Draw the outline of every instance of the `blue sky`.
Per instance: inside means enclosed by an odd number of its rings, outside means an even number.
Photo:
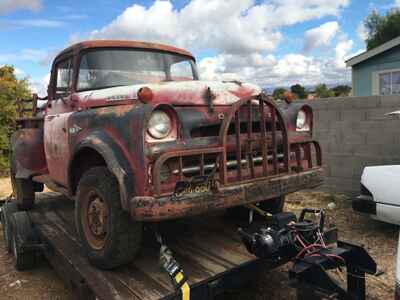
[[[264,86],[289,85],[296,82],[306,84],[349,82],[349,72],[344,68],[343,59],[360,52],[366,47],[360,36],[362,21],[368,13],[375,9],[382,13],[396,6],[395,0],[368,1],[356,0],[257,0],[197,0],[155,1],[101,0],[94,1],[28,0],[0,0],[0,38],[3,42],[0,51],[0,64],[12,64],[17,68],[19,76],[30,78],[33,87],[43,93],[46,77],[49,71],[51,60],[57,52],[74,42],[85,39],[99,39],[117,38],[156,41],[188,48],[197,57],[201,73],[205,79],[223,79],[232,77],[254,82]]]

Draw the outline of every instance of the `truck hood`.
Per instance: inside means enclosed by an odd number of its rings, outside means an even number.
[[[364,168],[361,179],[361,183],[372,193],[374,201],[377,202],[395,205],[400,205],[400,201],[398,196],[400,193],[400,187],[399,183],[400,177],[400,165],[390,165],[386,166],[376,166],[368,167]]]
[[[145,87],[149,87],[153,92],[154,97],[152,103],[156,104],[161,103],[166,103],[176,105],[208,105],[207,89],[209,88],[212,94],[213,101],[213,105],[230,105],[241,98],[259,94],[262,90],[256,85],[246,83],[234,82],[200,81],[183,81],[181,82],[166,82],[155,84],[146,84],[134,85],[82,92],[77,93],[81,106],[88,107],[110,105],[118,104],[123,101],[132,100],[137,101],[137,93],[140,88]]]

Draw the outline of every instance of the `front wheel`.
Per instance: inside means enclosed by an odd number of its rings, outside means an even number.
[[[75,207],[75,220],[78,233],[84,249],[90,262],[94,265],[102,269],[112,269],[132,261],[139,250],[141,245],[142,235],[142,223],[132,221],[129,214],[121,208],[120,194],[117,181],[113,174],[105,167],[95,167],[85,173],[79,183],[77,194],[77,201]]]
[[[285,196],[281,196],[273,199],[267,200],[259,203],[258,206],[263,210],[272,214],[274,214],[281,213],[283,210],[285,202]]]

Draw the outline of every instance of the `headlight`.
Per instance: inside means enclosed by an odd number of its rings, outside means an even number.
[[[152,114],[149,120],[148,127],[148,132],[153,138],[158,139],[162,139],[167,137],[170,133],[172,129],[172,122],[168,114],[163,111],[159,110],[155,110]]]
[[[307,114],[304,110],[300,110],[298,113],[296,123],[296,130],[299,131],[309,131],[310,129],[310,125],[308,122]]]

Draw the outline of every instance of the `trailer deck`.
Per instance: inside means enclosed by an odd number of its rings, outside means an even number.
[[[144,248],[132,264],[112,271],[101,271],[90,265],[87,259],[82,253],[75,231],[74,218],[74,203],[57,193],[41,193],[34,209],[29,212],[29,216],[46,247],[44,252],[46,257],[68,286],[74,291],[78,298],[85,299],[135,299],[139,300],[182,299],[181,293],[175,290],[168,274],[162,270],[159,264],[159,246],[151,231],[147,231]],[[191,288],[191,299],[211,299],[226,288],[238,286],[246,281],[258,266],[263,265],[260,260],[248,253],[236,232],[238,227],[233,223],[220,215],[218,216],[204,216],[164,223],[160,226],[164,237],[175,257],[184,270]]]

